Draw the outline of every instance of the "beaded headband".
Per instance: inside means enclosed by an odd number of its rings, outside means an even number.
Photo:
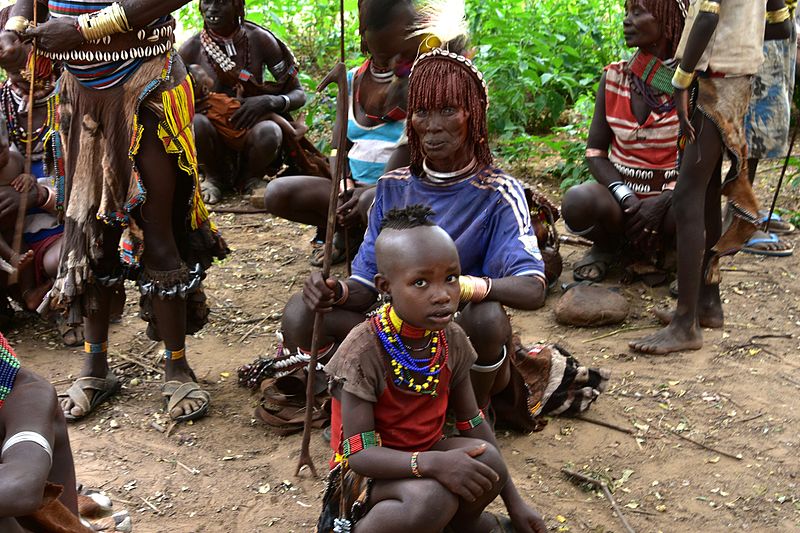
[[[419,63],[423,61],[441,58],[451,61],[455,64],[461,66],[475,78],[483,88],[487,109],[489,105],[488,87],[483,75],[474,64],[471,60],[463,56],[441,48],[435,48],[420,55],[415,61],[411,69],[410,77],[413,77],[414,70]]]

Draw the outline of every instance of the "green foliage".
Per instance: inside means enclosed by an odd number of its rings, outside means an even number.
[[[593,95],[603,67],[620,56],[622,50],[621,29],[623,1],[617,0],[466,0],[476,62],[489,80],[491,105],[489,112],[490,130],[496,137],[502,158],[529,159],[537,154],[532,150],[538,135],[546,134],[562,121],[566,110],[573,110],[569,121],[578,122],[583,130],[593,102]],[[297,0],[278,0],[268,3],[250,2],[247,7],[247,18],[268,28],[289,45],[301,65],[301,80],[308,93],[309,102],[303,110],[312,138],[325,142],[329,138],[335,110],[330,95],[315,95],[313,89],[339,58],[339,3],[335,1]],[[355,66],[363,61],[357,29],[357,0],[345,0],[345,53],[347,66]],[[551,139],[554,149],[571,158],[567,166],[556,171],[564,179],[581,174],[577,169],[584,159],[576,138],[568,142]],[[190,33],[203,27],[196,2],[181,8],[178,19]]]

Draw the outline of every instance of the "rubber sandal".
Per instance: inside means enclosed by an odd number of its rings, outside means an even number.
[[[599,282],[604,280],[608,272],[611,263],[616,255],[612,252],[601,252],[592,247],[584,257],[577,261],[573,266],[573,279],[576,281],[582,281]],[[578,270],[587,267],[594,267],[598,270],[598,275],[594,277],[590,276],[585,276],[578,273]]]
[[[174,379],[163,384],[161,390],[163,396],[166,402],[166,411],[168,415],[180,402],[186,399],[191,400],[202,400],[203,402],[200,408],[191,413],[175,417],[169,416],[176,422],[181,422],[195,420],[205,416],[208,410],[210,403],[210,394],[204,390],[195,382],[181,382]]]
[[[117,377],[110,371],[105,378],[100,378],[88,376],[76,379],[70,387],[64,392],[58,395],[59,399],[69,398],[77,407],[81,408],[84,412],[83,416],[76,417],[68,412],[64,412],[65,419],[69,421],[75,421],[84,418],[94,411],[97,407],[106,401],[114,395],[120,390],[121,385]],[[85,390],[92,390],[96,391],[90,400]]]
[[[312,251],[309,258],[309,264],[314,267],[322,267],[324,258],[324,243],[314,243]],[[334,247],[332,248],[331,263],[333,265],[339,264],[345,261],[345,250]]]
[[[782,235],[788,234],[794,232],[796,228],[793,224],[782,219],[782,217],[774,212],[770,218],[771,223],[769,229],[770,233]],[[766,222],[769,214],[768,211],[759,211],[760,220],[759,221],[759,226],[763,226]],[[776,226],[775,223],[779,223]]]
[[[785,241],[781,241],[777,235],[770,232],[769,237],[759,238],[754,238],[749,240],[742,249],[743,252],[752,254],[779,257],[784,257],[793,255],[794,249],[794,245]],[[788,249],[780,250],[769,250],[756,248],[753,246],[760,244],[771,244],[782,243],[790,245]]]

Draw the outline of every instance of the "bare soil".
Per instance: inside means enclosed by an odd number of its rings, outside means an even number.
[[[607,367],[614,373],[610,388],[592,407],[586,416],[625,428],[624,432],[578,419],[554,418],[539,434],[499,434],[500,445],[521,493],[544,514],[553,531],[625,531],[602,494],[572,481],[559,472],[564,466],[604,478],[635,531],[797,531],[800,527],[800,490],[798,486],[800,352],[800,269],[796,258],[767,258],[741,254],[724,261],[725,328],[704,331],[705,346],[701,351],[658,357],[632,354],[626,343],[655,329],[652,307],[672,304],[665,287],[652,289],[637,283],[620,287],[632,306],[626,324],[596,329],[565,328],[554,323],[552,310],[560,291],[550,295],[546,308],[536,312],[512,312],[514,326],[525,342],[561,342],[584,364]],[[136,293],[130,286],[124,321],[112,327],[110,354],[124,382],[123,392],[88,418],[69,427],[79,482],[106,491],[120,508],[130,509],[136,532],[208,532],[313,531],[325,483],[306,472],[294,477],[301,436],[279,437],[251,418],[257,398],[236,384],[236,368],[260,355],[272,355],[282,306],[310,271],[307,260],[313,230],[264,215],[216,215],[216,219],[233,250],[231,257],[211,270],[206,285],[213,311],[207,328],[187,341],[190,361],[213,401],[208,418],[170,428],[160,393],[159,350],[145,337],[143,324],[137,317]],[[34,317],[20,317],[8,334],[24,364],[47,377],[62,391],[80,367],[81,351],[62,347],[56,334]],[[329,453],[319,431],[312,436],[312,452],[318,471],[324,474]],[[570,263],[580,258],[586,249],[563,245],[565,268],[562,280],[571,279]],[[761,179],[761,199],[769,198],[776,179]],[[787,207],[797,208],[796,192],[788,191]],[[618,273],[613,273],[608,285],[618,285]],[[553,184],[540,184],[546,192],[554,191]]]

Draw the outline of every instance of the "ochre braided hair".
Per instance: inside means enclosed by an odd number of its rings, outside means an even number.
[[[628,0],[630,4],[639,1],[654,17],[661,24],[662,34],[669,43],[669,57],[672,58],[675,54],[680,41],[685,22],[685,15],[688,4],[688,0]]]
[[[444,55],[422,56],[415,64],[409,81],[407,129],[411,159],[410,167],[413,173],[419,176],[422,172],[422,164],[425,157],[420,140],[412,126],[414,111],[421,108],[434,110],[449,106],[463,109],[469,113],[467,143],[471,144],[477,161],[482,165],[492,165],[492,156],[488,144],[488,132],[486,111],[488,103],[483,84],[476,74],[464,63]]]

